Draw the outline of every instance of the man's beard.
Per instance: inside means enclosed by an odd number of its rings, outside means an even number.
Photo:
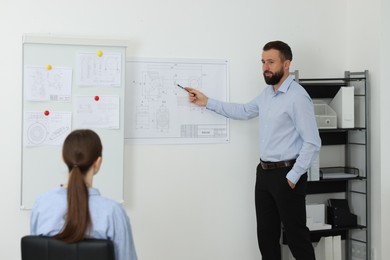
[[[282,68],[281,70],[275,73],[268,71],[264,71],[263,74],[265,81],[268,85],[274,85],[278,84],[284,75],[284,71]],[[271,73],[271,77],[267,77],[266,74],[267,73]]]

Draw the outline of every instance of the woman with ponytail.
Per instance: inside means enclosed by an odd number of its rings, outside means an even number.
[[[99,136],[91,130],[76,130],[70,133],[64,141],[62,153],[64,161],[68,168],[69,172],[68,183],[42,195],[38,198],[33,208],[31,218],[31,231],[32,235],[38,235],[53,236],[68,243],[74,243],[87,238],[108,239],[113,240],[115,248],[116,260],[137,260],[129,218],[121,205],[115,201],[102,197],[97,189],[92,187],[93,177],[99,171],[102,160],[102,145]]]

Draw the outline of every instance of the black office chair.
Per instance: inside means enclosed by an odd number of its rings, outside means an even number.
[[[114,246],[112,241],[99,239],[89,239],[81,241],[77,243],[69,244],[51,237],[27,235],[23,237],[21,241],[21,246],[22,260],[115,260]]]

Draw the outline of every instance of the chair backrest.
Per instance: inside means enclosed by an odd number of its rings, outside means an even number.
[[[99,239],[90,239],[81,241],[77,243],[69,244],[51,237],[27,235],[23,237],[21,241],[21,248],[22,260],[115,260],[114,246],[112,241]]]

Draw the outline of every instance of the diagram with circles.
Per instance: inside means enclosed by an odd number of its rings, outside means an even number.
[[[32,146],[53,145],[60,146],[63,142],[66,137],[71,131],[71,112],[52,112],[46,115],[40,111],[25,111],[24,128],[24,144],[27,146]]]
[[[126,71],[125,138],[135,143],[200,143],[227,142],[229,136],[228,119],[189,102],[189,93],[178,86],[195,88],[209,96],[220,100],[227,101],[228,92],[227,69],[227,61],[177,60],[140,60],[127,61]]]

